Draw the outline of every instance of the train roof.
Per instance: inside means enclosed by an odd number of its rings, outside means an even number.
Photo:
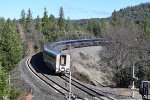
[[[94,41],[92,42],[97,41],[103,41],[106,39],[102,38],[95,38],[91,39],[86,39],[72,40],[67,40],[56,42],[55,42],[51,44],[44,45],[43,49],[45,49],[43,50],[51,54],[56,55],[60,54],[61,52],[61,50],[56,50],[56,47],[64,44],[67,45],[65,44],[69,44],[81,42],[81,43],[84,42],[89,42]]]
[[[61,53],[61,51],[55,50],[49,45],[44,45],[44,48],[43,48],[45,52],[46,52],[53,55],[57,55]]]
[[[63,43],[67,43],[78,42],[82,42],[83,40],[83,42],[87,41],[91,41],[96,40],[94,41],[106,40],[103,38],[93,38],[91,39],[85,39],[73,40],[67,40],[56,42],[55,41],[56,44]]]

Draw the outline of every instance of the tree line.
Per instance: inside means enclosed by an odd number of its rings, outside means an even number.
[[[20,36],[17,30],[17,28],[14,22],[15,21],[13,21],[9,19],[5,20],[4,18],[0,18],[0,99],[5,98],[11,98],[13,99],[11,93],[12,95],[11,89],[9,87],[8,82],[8,78],[9,72],[11,72],[15,67],[18,63],[21,58],[22,58],[23,54],[23,44],[22,44]]]

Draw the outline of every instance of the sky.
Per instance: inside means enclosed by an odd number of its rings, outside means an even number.
[[[27,12],[30,7],[32,14],[33,18],[35,18],[39,15],[41,17],[43,17],[44,8],[46,7],[48,14],[48,15],[52,14],[57,18],[59,15],[59,10],[62,5],[64,11],[64,15],[67,20],[68,17],[73,20],[74,19],[80,19],[99,18],[103,18],[110,17],[113,11],[115,10],[117,11],[121,9],[121,8],[125,8],[129,6],[134,6],[143,3],[150,2],[150,0],[1,0],[0,11],[0,17],[8,18],[15,19],[13,18],[19,19],[21,14],[22,9],[23,9]]]

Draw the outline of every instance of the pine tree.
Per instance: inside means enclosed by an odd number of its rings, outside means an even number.
[[[105,33],[106,29],[106,22],[103,18],[101,21],[101,32]]]
[[[35,25],[36,29],[40,32],[38,33],[41,33],[42,27],[41,28],[41,23],[39,15],[38,15],[36,19],[36,23]]]
[[[25,30],[26,18],[26,14],[24,8],[21,12],[21,22]]]
[[[54,35],[57,31],[58,33],[59,28],[58,30],[57,22],[55,16],[51,14],[49,18],[49,22],[50,26],[49,24],[50,28],[51,35]]]
[[[52,22],[53,25],[56,21],[55,16],[51,14],[49,18],[50,22]]]
[[[46,8],[44,8],[44,15],[42,21],[42,31],[44,35],[45,35],[48,40],[49,36],[49,20]]]
[[[114,9],[114,12],[112,14],[111,24],[113,27],[120,26],[124,24],[124,21],[122,17],[118,15],[116,11]]]
[[[67,32],[71,31],[72,27],[71,23],[70,22],[70,18],[68,17],[66,22],[65,29]]]
[[[88,21],[87,30],[92,33],[93,33],[93,30],[94,22],[91,20]]]
[[[58,25],[60,30],[61,31],[65,31],[65,28],[64,30],[65,26],[65,22],[64,15],[63,7],[61,7],[59,13]]]
[[[11,71],[15,66],[21,58],[23,54],[23,48],[19,34],[18,35],[17,30],[13,23],[12,23],[10,19],[9,18],[6,22],[6,25],[5,23],[1,36],[0,43],[1,47],[0,45],[0,50],[2,57],[2,66],[4,66],[7,71]]]
[[[30,29],[32,25],[32,14],[30,9],[29,9],[27,14],[26,23],[26,28],[29,33],[30,31]]]
[[[4,100],[3,99],[4,97],[8,98],[9,92],[8,84],[7,79],[8,74],[7,76],[7,74],[3,69],[1,65],[0,66],[0,99]]]
[[[3,99],[3,97],[7,97],[8,93],[7,79],[7,75],[2,66],[0,61],[0,64],[0,99]],[[0,49],[0,60],[1,61],[2,61],[2,52]],[[1,33],[0,32],[0,34],[1,34]]]
[[[92,30],[95,36],[101,36],[101,28],[99,24],[100,23],[95,23],[93,26]]]

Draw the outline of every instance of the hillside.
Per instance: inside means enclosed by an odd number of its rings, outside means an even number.
[[[98,61],[100,61],[99,52],[103,50],[101,46],[94,46],[96,47],[92,46],[94,47],[91,47],[77,48],[64,51],[63,53],[68,54],[70,54],[71,58],[71,67],[73,76],[79,79],[80,80],[87,82],[90,82],[95,85],[105,86],[106,84],[110,84],[105,81],[108,79],[104,80],[104,75],[106,74],[101,71],[103,68],[104,70],[103,66],[100,66],[100,62]],[[82,76],[85,78],[83,79],[79,78]]]
[[[120,10],[116,12],[117,16],[123,17],[124,18],[129,21],[132,21],[138,24],[142,23],[143,20],[145,20],[145,18],[150,19],[150,2],[146,3],[143,3],[135,6],[131,6],[123,9],[120,9]]]

